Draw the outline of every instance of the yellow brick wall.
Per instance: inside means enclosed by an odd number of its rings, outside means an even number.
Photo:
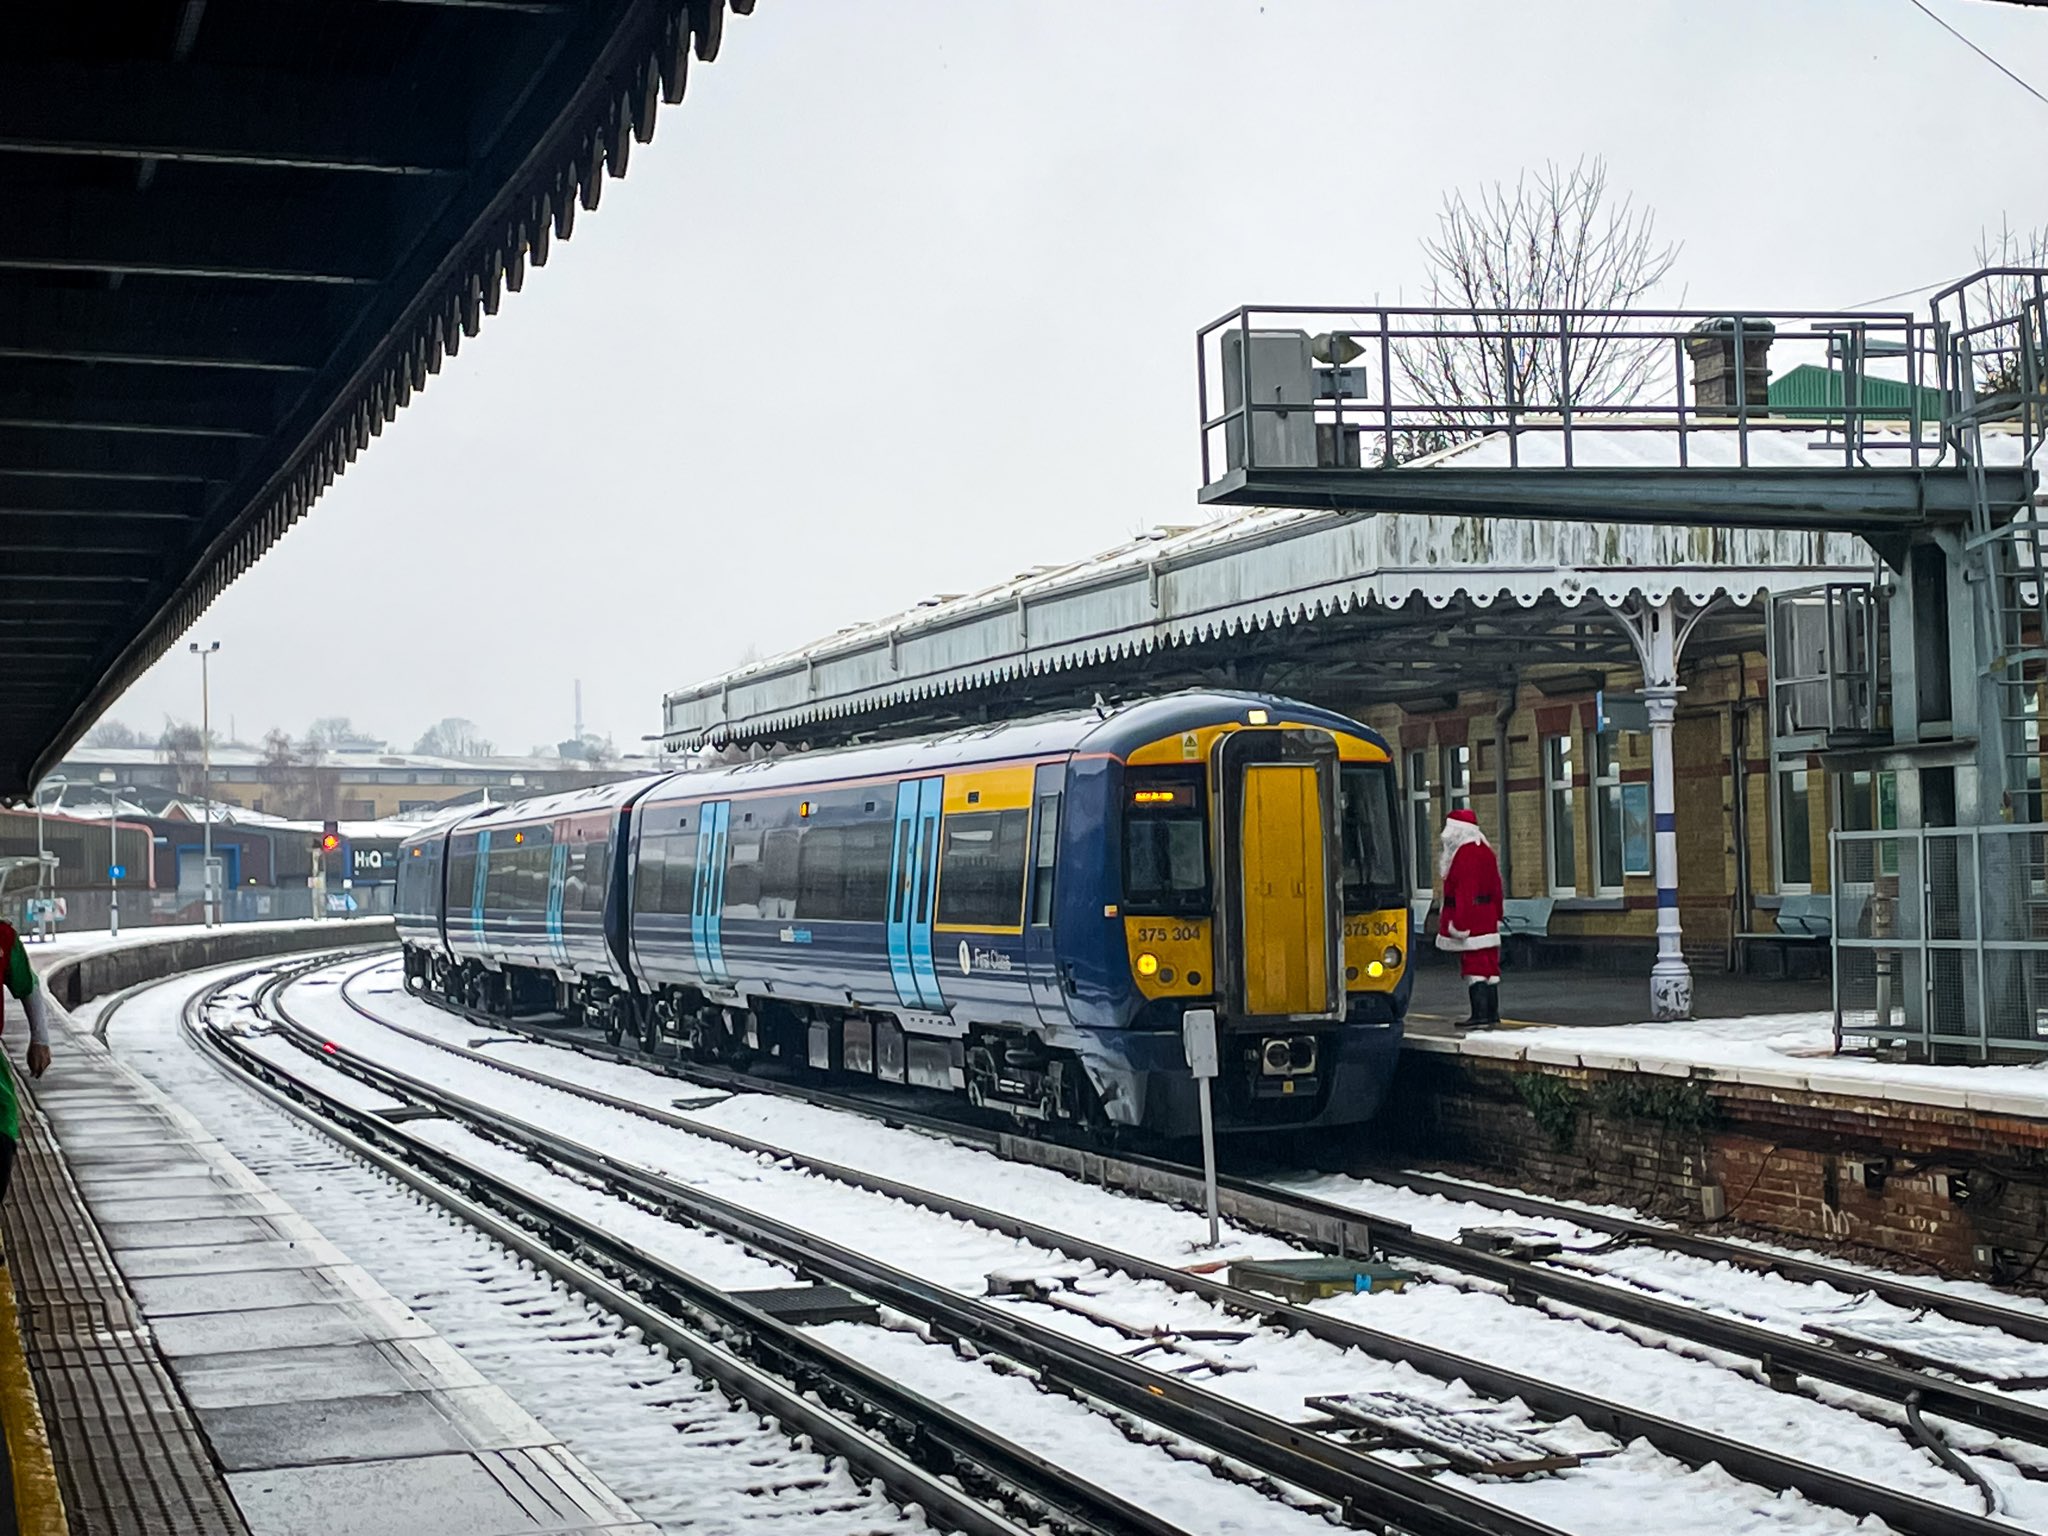
[[[1771,925],[1769,910],[1733,911],[1732,897],[1738,883],[1733,812],[1737,795],[1744,795],[1752,891],[1767,895],[1777,890],[1772,853],[1772,795],[1761,653],[1686,669],[1674,739],[1681,916],[1688,944],[1724,942],[1734,924],[1748,931]],[[1549,894],[1546,832],[1550,804],[1544,786],[1538,711],[1569,707],[1573,750],[1573,835],[1578,895],[1594,896],[1593,743],[1581,706],[1591,694],[1548,696],[1524,685],[1507,724],[1509,781],[1508,892],[1512,898]],[[1463,690],[1449,716],[1464,718],[1472,754],[1472,809],[1489,836],[1500,842],[1495,787],[1497,691]],[[1554,911],[1550,932],[1561,937],[1651,939],[1655,932],[1655,881],[1653,876],[1630,876],[1623,883],[1624,910]],[[1409,739],[1426,724],[1432,839],[1444,816],[1441,740],[1434,724],[1445,714],[1418,715],[1389,704],[1354,711],[1393,744],[1406,809]],[[1825,781],[1816,764],[1810,776],[1809,837],[1815,891],[1825,889],[1829,811]],[[1649,777],[1650,737],[1626,732],[1619,740],[1623,782]],[[1731,779],[1731,751],[1737,729],[1744,732],[1747,782],[1739,787]],[[1607,687],[1627,691],[1641,686],[1637,674],[1610,672]]]

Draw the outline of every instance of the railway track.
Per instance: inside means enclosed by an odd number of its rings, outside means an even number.
[[[1788,1390],[1807,1380],[1844,1388],[1889,1406],[1891,1417],[1938,1457],[1945,1453],[1938,1436],[1918,1426],[1927,1412],[2003,1437],[2048,1449],[2048,1408],[1854,1345],[1808,1337],[1768,1323],[1706,1311],[1695,1302],[1539,1258],[1487,1253],[1450,1239],[1434,1237],[1355,1205],[1320,1199],[1270,1182],[1225,1176],[1223,1212],[1243,1224],[1344,1254],[1384,1252],[1497,1286],[1518,1303],[1574,1309],[1750,1360],[1759,1377]],[[703,1086],[778,1095],[968,1142],[1005,1159],[1058,1169],[1089,1182],[1186,1205],[1200,1203],[1199,1179],[1192,1169],[1153,1158],[1073,1147],[858,1095],[716,1067],[701,1067],[670,1056],[655,1063],[665,1074]],[[1497,1193],[1475,1203],[1536,1219],[1569,1222],[1625,1240],[1855,1294],[1868,1293],[1895,1305],[2032,1342],[2048,1342],[2048,1321],[2028,1313],[1811,1259],[1772,1255],[1728,1240],[1679,1232],[1650,1223],[1584,1212],[1551,1202]],[[646,1064],[645,1055],[466,1010],[450,1010],[477,1023],[625,1064]],[[450,1043],[377,1015],[345,986],[342,995],[365,1018],[441,1049]],[[1420,1174],[1398,1181],[1412,1190],[1463,1197],[1464,1186]],[[669,1116],[676,1127],[703,1135],[703,1121]],[[643,1114],[647,1106],[611,1096],[595,1098]],[[514,1068],[516,1074],[561,1087],[560,1080]],[[473,1058],[505,1070],[503,1062],[476,1051]]]
[[[1214,1461],[1320,1498],[1353,1525],[1436,1536],[1555,1536],[1554,1528],[1438,1480],[1377,1457],[986,1301],[946,1289],[858,1252],[648,1171],[460,1094],[344,1051],[289,1017],[278,997],[302,969],[268,983],[258,1004],[315,1066],[339,1071],[403,1107],[379,1110],[323,1090],[254,1049],[250,1040],[192,1019],[189,1030],[199,1045],[271,1092],[340,1129],[347,1144],[438,1199],[451,1191],[519,1249],[664,1342],[678,1332],[678,1310],[704,1326],[727,1352],[764,1355],[784,1364],[777,1376],[810,1391],[857,1363],[809,1356],[816,1343],[700,1288],[685,1274],[407,1129],[427,1114],[463,1125],[669,1217],[730,1237],[748,1249],[912,1319],[938,1336],[1020,1365],[1042,1382],[1131,1421],[1148,1437],[1162,1431]],[[1005,1442],[974,1444],[975,1425],[885,1381],[838,1382],[836,1387],[917,1445],[935,1433],[957,1439],[940,1476],[961,1477],[982,1464],[999,1469],[998,1491],[1021,1490],[1026,1511],[1051,1511],[1066,1530],[1171,1532],[1174,1528]],[[831,1445],[872,1476],[902,1478],[900,1462]],[[957,1508],[943,1516],[969,1531],[995,1527],[967,1522]],[[733,1384],[755,1402],[758,1383]],[[873,1412],[894,1391],[895,1412]]]
[[[1069,1257],[1193,1295],[1239,1316],[1413,1367],[1443,1381],[1461,1381],[1497,1400],[1517,1399],[1554,1419],[1575,1418],[1625,1444],[1639,1438],[1693,1467],[1714,1464],[1763,1487],[1793,1491],[1859,1517],[1874,1516],[1903,1531],[1952,1532],[2006,1529],[1976,1516],[1522,1373],[1313,1310],[1292,1306],[942,1194],[770,1144],[637,1100],[569,1081],[381,1016],[345,985],[341,996],[357,1013],[381,1027],[500,1072],[856,1187],[980,1226]],[[1716,1340],[1730,1337],[1726,1318],[1706,1318],[1660,1297],[1631,1295],[1608,1283],[1483,1253],[1391,1223],[1372,1222],[1354,1210],[1277,1195],[1269,1185],[1237,1190],[1237,1217],[1340,1250],[1362,1252],[1371,1244],[1495,1284],[1526,1301],[1532,1287],[1610,1316],[1619,1310],[1683,1338],[1702,1331]],[[1950,1413],[2035,1445],[2048,1445],[2048,1416],[2025,1402],[1875,1362],[1829,1353],[1821,1363],[1897,1406],[1899,1420],[1955,1475],[1989,1494],[1988,1484],[1923,1425],[1921,1410]],[[1052,1163],[1099,1182],[1169,1198],[1196,1193],[1188,1172],[1168,1166],[1034,1144],[1028,1161]],[[1776,1359],[1784,1336],[1753,1328],[1741,1337],[1763,1372],[1782,1384],[1792,1375]],[[1011,1137],[970,1132],[966,1138],[1012,1154]],[[847,1095],[804,1093],[803,1098],[847,1108]],[[674,1075],[723,1082],[726,1074],[691,1070]],[[871,1112],[898,1123],[906,1117],[878,1105]],[[479,1018],[473,1022],[501,1032],[505,1021]],[[941,1123],[931,1128],[956,1136],[959,1128]],[[362,1058],[366,1071],[388,1070]]]

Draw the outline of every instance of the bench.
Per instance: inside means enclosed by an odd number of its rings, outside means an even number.
[[[1833,937],[1833,899],[1826,893],[1786,894],[1780,900],[1774,930],[1754,932],[1740,932],[1735,935],[1738,971],[1748,974],[1750,952],[1757,945],[1768,946],[1778,957],[1778,974],[1790,978],[1794,955],[1814,951],[1825,951]]]
[[[1510,898],[1504,901],[1500,926],[1504,961],[1512,958],[1513,964],[1533,966],[1541,942],[1549,937],[1548,930],[1555,903],[1552,897]]]

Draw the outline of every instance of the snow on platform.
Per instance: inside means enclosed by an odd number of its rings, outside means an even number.
[[[1834,1054],[1832,1014],[1813,1012],[1611,1026],[1537,1026],[1462,1034],[1409,1032],[1405,1042],[1410,1049],[1511,1062],[1710,1079],[1801,1094],[1831,1094],[2013,1117],[2048,1119],[2048,1061],[2023,1065],[1937,1065],[1891,1062]]]

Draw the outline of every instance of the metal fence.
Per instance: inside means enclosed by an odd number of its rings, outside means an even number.
[[[279,888],[245,887],[224,891],[220,917],[227,923],[310,919],[315,916],[313,892],[304,885]],[[136,889],[121,890],[120,921],[122,929],[201,924],[204,919],[202,899],[197,891]],[[64,891],[65,915],[57,925],[57,933],[105,932],[109,926],[109,892],[104,888]],[[393,885],[357,886],[350,891],[330,890],[321,915],[335,917],[389,914],[393,909]],[[10,892],[0,904],[0,915],[25,934],[34,926],[25,905],[34,891]]]
[[[2048,1054],[2048,823],[1978,827],[1836,832],[1831,834],[1834,1010],[1837,1049],[1851,1038],[1907,1047],[1930,1061]]]

